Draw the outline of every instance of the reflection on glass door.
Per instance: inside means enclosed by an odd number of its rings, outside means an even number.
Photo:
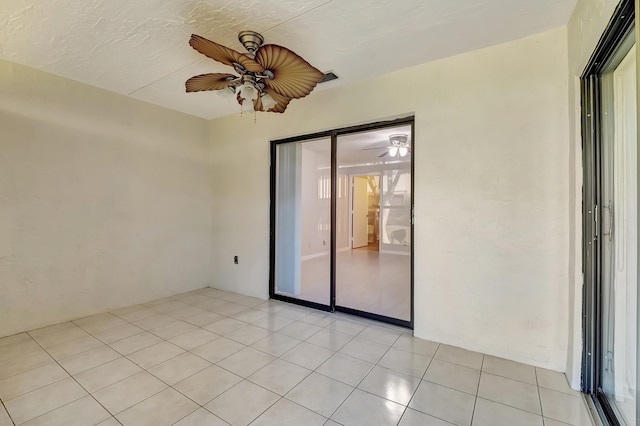
[[[331,142],[329,138],[315,140],[277,144],[275,150],[276,175],[275,184],[275,269],[274,273],[275,293],[279,295],[330,306],[330,287],[331,195]]]
[[[382,250],[387,253],[410,254],[411,236],[411,171],[399,169],[384,171],[382,175],[381,198],[381,220]]]
[[[342,228],[336,237],[339,242],[336,255],[336,309],[350,311],[407,322],[411,319],[411,125],[404,125],[339,136],[336,143],[337,171],[340,188],[348,189],[339,200],[336,218],[338,223],[348,223],[349,227]]]
[[[602,122],[602,221],[600,234],[602,239],[602,282],[601,305],[602,309],[601,388],[617,418],[625,424],[636,424],[636,366],[637,288],[637,161],[636,94],[636,69],[635,48],[632,48],[615,68],[602,76],[602,106],[605,113]]]

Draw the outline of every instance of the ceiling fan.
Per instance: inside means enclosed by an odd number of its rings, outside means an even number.
[[[194,34],[190,38],[189,44],[197,51],[210,58],[227,65],[232,66],[239,75],[223,73],[211,73],[194,76],[185,82],[186,92],[221,90],[234,94],[241,107],[247,104],[255,111],[266,111],[283,113],[291,100],[307,96],[323,78],[324,74],[294,52],[284,47],[272,44],[263,45],[264,39],[259,33],[252,31],[241,31],[237,37],[249,53],[241,53]]]
[[[410,153],[411,153],[411,146],[409,140],[409,136],[406,134],[393,134],[389,136],[389,145],[386,147],[366,148],[365,150],[382,149],[386,149],[383,153],[378,156],[380,158],[388,156],[393,157],[404,157]]]

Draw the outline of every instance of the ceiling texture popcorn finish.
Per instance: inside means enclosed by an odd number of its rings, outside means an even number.
[[[0,58],[207,119],[238,113],[236,99],[225,100],[206,92],[185,93],[184,82],[194,75],[210,73],[228,73],[228,67],[214,62],[186,46],[193,32],[237,51],[243,48],[237,38],[239,32],[249,29],[258,32],[273,44],[286,46],[324,72],[332,69],[340,79],[319,85],[315,90],[322,90],[540,32],[566,24],[577,0],[400,0],[220,0],[198,1],[153,0],[136,2],[128,0],[1,0],[0,5]]]

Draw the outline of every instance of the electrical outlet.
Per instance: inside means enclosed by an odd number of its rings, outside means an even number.
[[[235,255],[233,259],[234,263],[234,264],[238,264],[239,263],[237,254],[236,257]]]

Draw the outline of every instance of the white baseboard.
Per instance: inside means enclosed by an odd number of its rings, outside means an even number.
[[[328,251],[324,252],[322,252],[308,255],[304,256],[301,257],[301,261],[312,260],[310,259],[318,258],[323,256],[327,256],[331,253]]]

